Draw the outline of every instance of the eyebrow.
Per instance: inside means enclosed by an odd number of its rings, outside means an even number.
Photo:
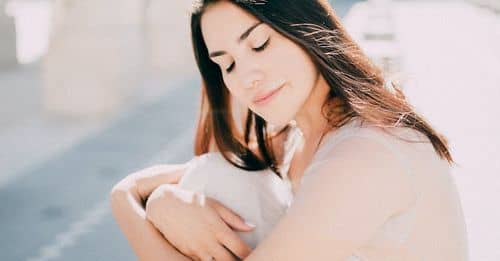
[[[237,42],[240,43],[247,38],[254,29],[263,23],[264,22],[260,21],[248,28],[239,38]],[[226,54],[228,54],[224,51],[214,51],[209,54],[209,57],[213,57],[220,56]]]

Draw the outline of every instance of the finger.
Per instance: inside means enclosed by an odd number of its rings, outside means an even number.
[[[216,229],[215,235],[218,241],[238,257],[242,259],[248,256],[252,250],[251,247],[232,230],[225,224],[221,223]]]
[[[198,261],[203,260],[197,256],[193,254],[192,255],[188,255],[184,254],[185,255],[191,259],[191,260]]]
[[[191,260],[199,260],[198,256],[196,255],[194,251],[183,250],[179,248],[172,244],[172,245],[175,249],[177,251],[181,254],[190,259]]]
[[[218,214],[226,224],[227,224],[233,229],[240,231],[247,232],[252,231],[255,227],[256,226],[252,224],[247,222],[239,215],[216,200],[211,198],[207,198],[207,200],[210,205]]]
[[[215,259],[215,260],[220,261],[235,261],[236,259],[234,255],[226,248],[219,242],[215,240],[213,244],[211,244],[210,248],[210,252]]]
[[[200,261],[212,261],[219,260],[211,254],[207,254],[209,253],[198,256],[194,258],[192,258],[193,260]]]
[[[199,260],[198,256],[196,251],[192,251],[191,248],[187,248],[181,247],[176,246],[173,242],[169,241],[167,237],[162,233],[162,234],[166,241],[167,240],[176,251],[188,258],[192,260]]]

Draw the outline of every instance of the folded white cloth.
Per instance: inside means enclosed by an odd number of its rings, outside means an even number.
[[[180,187],[204,194],[219,201],[224,205],[237,213],[247,221],[257,226],[250,232],[238,232],[242,239],[253,248],[263,239],[266,237],[279,220],[285,213],[292,201],[293,197],[290,183],[287,179],[283,180],[269,169],[258,171],[247,171],[236,167],[231,164],[219,153],[214,152],[201,155],[192,159],[189,163],[189,167],[179,183]]]

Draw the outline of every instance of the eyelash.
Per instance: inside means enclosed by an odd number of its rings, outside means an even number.
[[[268,38],[261,46],[254,48],[252,48],[254,51],[259,52],[263,51],[269,44],[270,40],[270,38]],[[230,73],[234,68],[235,63],[233,62],[226,70],[227,73]]]

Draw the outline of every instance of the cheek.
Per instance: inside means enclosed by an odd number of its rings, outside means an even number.
[[[314,80],[316,79],[317,71],[311,59],[303,49],[290,40],[284,39],[279,43],[281,48],[274,53],[270,59],[269,63],[272,63],[277,73],[283,75],[295,85],[301,88],[307,88],[314,84]]]
[[[229,79],[228,77],[225,77],[224,80],[225,85],[229,92],[237,101],[239,103],[246,106],[248,105],[248,101],[244,98],[248,95],[245,95],[245,93],[243,93],[242,88],[238,87],[238,82],[234,77]]]

